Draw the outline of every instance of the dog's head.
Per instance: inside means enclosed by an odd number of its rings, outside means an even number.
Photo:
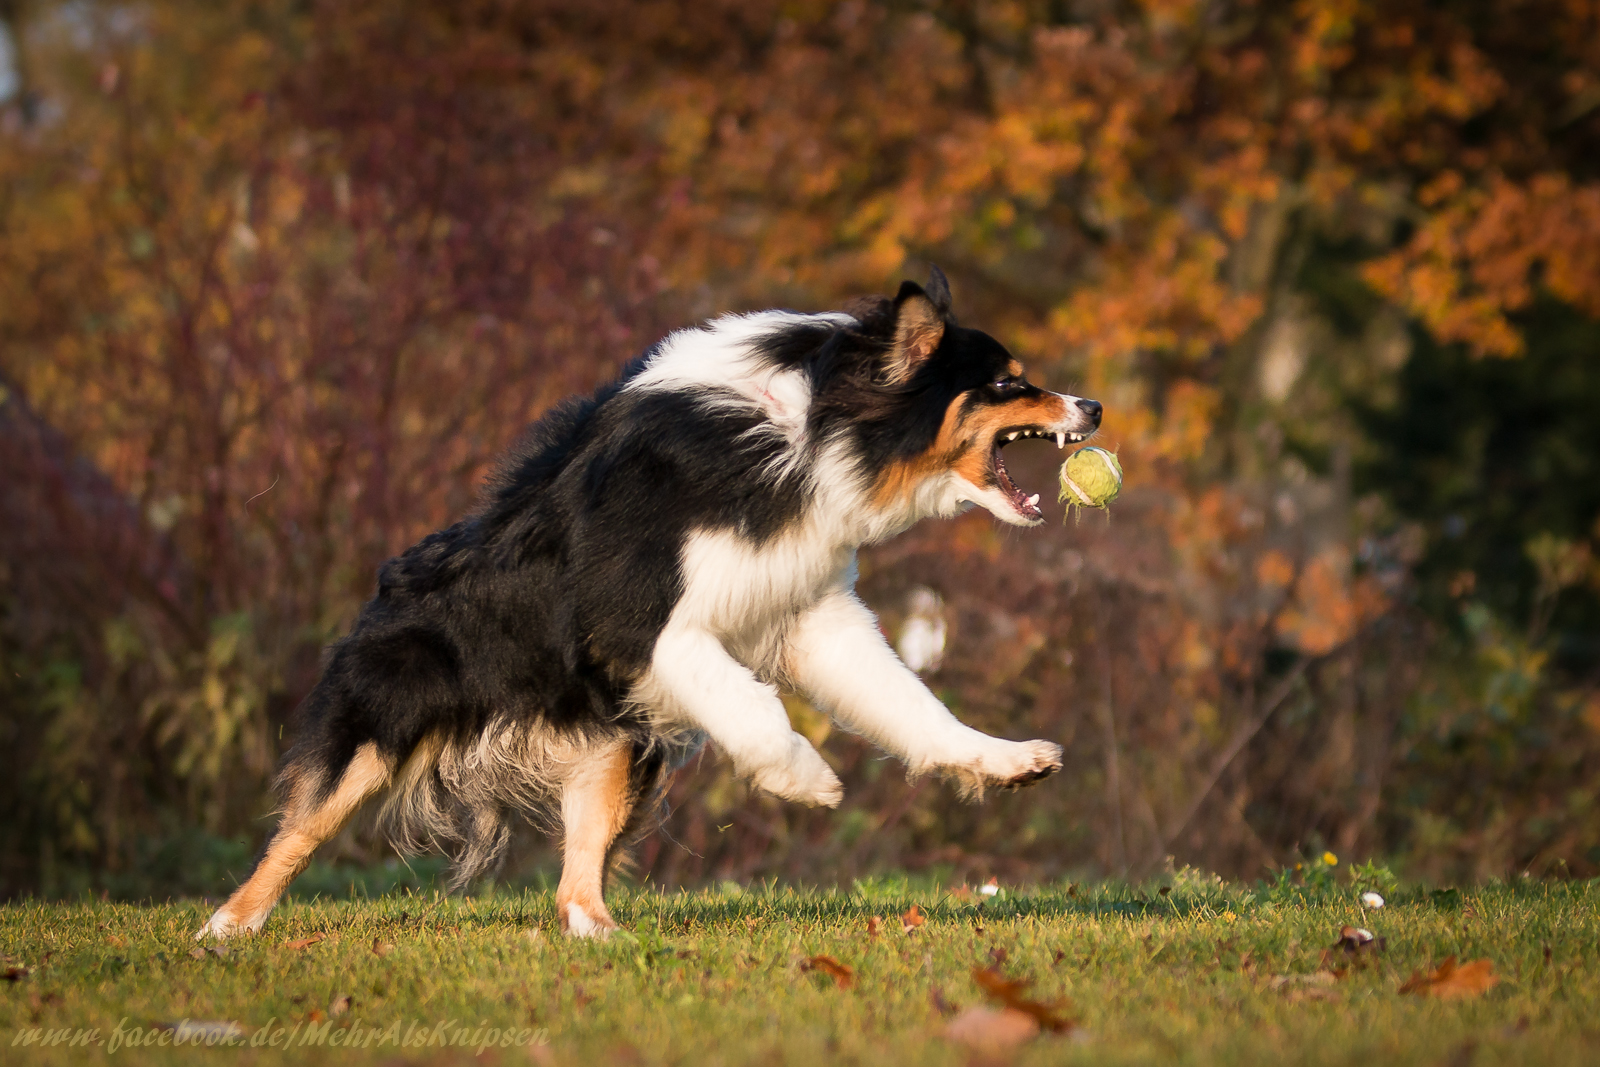
[[[1033,527],[1043,521],[1038,495],[1014,484],[1001,455],[1008,443],[1030,438],[1050,439],[1058,448],[1087,439],[1100,425],[1103,407],[1096,401],[1045,391],[1027,380],[1022,364],[989,334],[957,325],[950,311],[950,291],[943,273],[935,267],[927,288],[906,280],[893,301],[880,300],[862,309],[863,326],[881,339],[870,388],[879,408],[862,421],[871,428],[863,436],[875,479],[874,502],[883,507],[912,505],[916,510],[950,512],[965,504],[978,504],[1006,523]]]

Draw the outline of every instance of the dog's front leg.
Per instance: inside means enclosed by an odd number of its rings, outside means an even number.
[[[805,613],[791,630],[785,650],[785,669],[796,686],[847,730],[860,734],[907,763],[912,776],[933,772],[954,779],[965,794],[980,797],[985,787],[1013,788],[1029,784],[1061,769],[1062,747],[1046,741],[1013,742],[994,738],[961,723],[899,658],[884,639],[875,617],[851,590],[835,590]]]
[[[762,789],[785,799],[816,806],[836,807],[842,799],[842,784],[807,739],[794,731],[775,689],[759,681],[752,672],[729,655],[718,636],[702,628],[670,623],[657,640],[649,673],[634,696],[667,721],[685,722],[703,731],[732,758],[737,772]]]

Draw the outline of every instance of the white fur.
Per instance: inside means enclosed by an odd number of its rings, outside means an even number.
[[[627,384],[626,390],[680,390],[713,397],[730,393],[763,413],[793,444],[801,442],[811,398],[809,382],[801,372],[768,366],[759,356],[759,343],[786,328],[820,324],[842,327],[858,324],[851,316],[841,313],[810,315],[777,310],[738,315],[725,315],[694,328],[675,331],[663,340],[649,359],[644,369]]]
[[[568,936],[584,938],[608,939],[611,930],[594,919],[578,903],[568,903],[566,910],[567,923],[566,932]]]
[[[195,940],[218,939],[226,939],[242,933],[259,933],[272,909],[272,905],[262,909],[256,914],[236,919],[228,911],[226,907],[219,908],[195,935]]]
[[[986,785],[1003,784],[1060,764],[1061,747],[1045,742],[1012,742],[993,738],[961,723],[895,654],[882,635],[875,618],[847,584],[839,586],[817,602],[789,631],[785,663],[796,686],[847,730],[860,734],[905,762],[913,776],[931,772],[955,778],[965,791],[980,794]]]

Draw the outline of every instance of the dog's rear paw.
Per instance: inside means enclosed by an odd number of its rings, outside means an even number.
[[[214,940],[223,940],[241,934],[249,932],[249,928],[235,921],[225,908],[216,911],[194,937],[195,941]]]
[[[749,777],[756,787],[783,799],[815,807],[837,808],[843,797],[842,783],[816,750],[802,737],[796,734],[787,759],[780,763],[754,769]]]
[[[603,903],[591,903],[587,906],[575,900],[558,906],[563,931],[568,937],[606,940],[618,926]]]

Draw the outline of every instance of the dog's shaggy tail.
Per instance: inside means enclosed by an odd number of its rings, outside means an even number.
[[[449,888],[456,891],[499,867],[512,836],[512,817],[519,814],[550,834],[562,833],[561,798],[564,785],[596,755],[622,744],[628,748],[627,818],[630,838],[651,826],[671,763],[666,747],[649,735],[622,730],[581,733],[555,730],[540,721],[495,720],[473,737],[458,740],[435,732],[423,738],[398,770],[379,816],[379,828],[399,851],[412,854],[438,850],[454,856]]]

